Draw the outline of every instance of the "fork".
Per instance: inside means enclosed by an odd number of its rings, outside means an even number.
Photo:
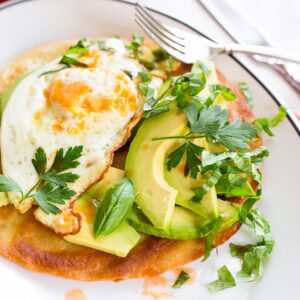
[[[157,44],[172,56],[178,60],[188,64],[193,63],[198,60],[205,59],[211,59],[221,54],[244,53],[253,55],[257,54],[262,56],[269,57],[300,63],[300,55],[296,52],[264,46],[255,46],[236,44],[231,44],[223,45],[215,43],[204,37],[178,29],[172,26],[164,24],[156,19],[149,13],[147,9],[138,3],[136,3],[135,10],[135,20],[148,36],[154,40]]]

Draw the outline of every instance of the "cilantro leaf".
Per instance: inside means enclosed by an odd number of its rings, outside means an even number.
[[[172,288],[180,288],[189,280],[190,276],[187,272],[183,271],[181,271],[178,277],[175,282],[172,286]]]
[[[234,278],[228,268],[224,265],[225,266],[221,267],[218,271],[219,278],[215,281],[208,284],[208,289],[213,292],[217,292],[222,290],[236,286],[236,283]]]
[[[22,193],[22,189],[19,184],[12,179],[3,175],[0,174],[0,192],[18,192]]]
[[[254,124],[257,129],[258,132],[264,131],[266,133],[270,136],[274,136],[274,134],[271,129],[272,128],[276,127],[279,123],[283,121],[283,120],[286,116],[286,108],[282,106],[278,108],[278,112],[277,115],[272,118],[259,118],[254,121]]]
[[[217,141],[221,143],[230,150],[233,151],[237,148],[241,149],[245,149],[249,148],[248,144],[247,142],[254,138],[256,134],[257,133],[255,128],[247,122],[241,123],[243,122],[239,119],[219,129],[217,133],[212,136],[217,140]]]
[[[150,72],[146,71],[140,71],[138,74],[138,75],[142,81],[143,82],[150,82],[152,78],[152,76]]]
[[[35,155],[35,159],[32,159],[32,163],[35,169],[39,176],[45,173],[46,171],[47,161],[47,157],[45,152],[43,148],[40,147],[36,150]]]
[[[236,98],[236,96],[233,91],[229,88],[225,86],[218,84],[214,84],[216,85],[211,85],[210,88],[211,92],[215,95],[220,95],[224,97],[227,101],[234,101]]]
[[[245,82],[239,82],[239,87],[242,93],[245,97],[250,107],[253,108],[254,106],[253,97],[251,92],[248,86]]]
[[[76,160],[78,159],[82,156],[83,148],[83,146],[76,146],[74,147],[70,147],[67,151],[65,155],[64,156],[64,151],[62,148],[57,151],[53,164],[50,170],[53,170],[57,172],[61,172],[66,170],[78,167],[81,164]]]

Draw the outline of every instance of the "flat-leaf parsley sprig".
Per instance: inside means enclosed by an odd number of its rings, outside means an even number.
[[[0,192],[17,192],[21,193],[20,203],[29,198],[33,198],[46,213],[56,214],[62,212],[56,204],[63,204],[77,193],[67,187],[67,184],[75,182],[79,177],[78,175],[71,172],[65,172],[68,170],[76,168],[80,165],[78,159],[82,156],[83,146],[75,146],[68,149],[65,154],[62,148],[57,151],[52,166],[47,171],[47,157],[44,149],[40,147],[36,150],[34,159],[32,159],[32,163],[38,175],[38,181],[30,188],[28,192],[24,193],[20,185],[12,179],[3,175],[0,175]]]

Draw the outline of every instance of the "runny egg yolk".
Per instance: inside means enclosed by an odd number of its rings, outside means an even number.
[[[130,79],[121,71],[112,74],[107,71],[96,72],[95,69],[79,69],[85,74],[78,74],[78,68],[72,68],[63,77],[54,78],[49,85],[44,91],[45,96],[49,105],[63,111],[68,112],[80,117],[85,117],[92,113],[101,113],[101,112],[117,110],[122,114],[135,111],[137,106],[137,96],[135,88]],[[76,69],[77,69],[75,73],[71,73]]]

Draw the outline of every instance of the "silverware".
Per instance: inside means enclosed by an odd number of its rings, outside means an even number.
[[[200,59],[208,59],[224,53],[229,54],[234,53],[257,54],[269,57],[296,62],[300,63],[300,55],[294,51],[276,49],[271,47],[234,44],[223,45],[217,44],[205,38],[173,27],[162,23],[152,17],[144,7],[137,3],[135,12],[136,21],[146,33],[166,51],[175,58],[186,63],[192,63]]]
[[[271,44],[260,32],[257,27],[246,19],[237,11],[224,0],[198,0],[210,14],[225,30],[233,39],[240,43],[252,45],[266,46],[270,46]],[[300,92],[300,64],[288,63],[278,59],[255,55],[254,58],[259,61],[269,64],[278,71]]]

